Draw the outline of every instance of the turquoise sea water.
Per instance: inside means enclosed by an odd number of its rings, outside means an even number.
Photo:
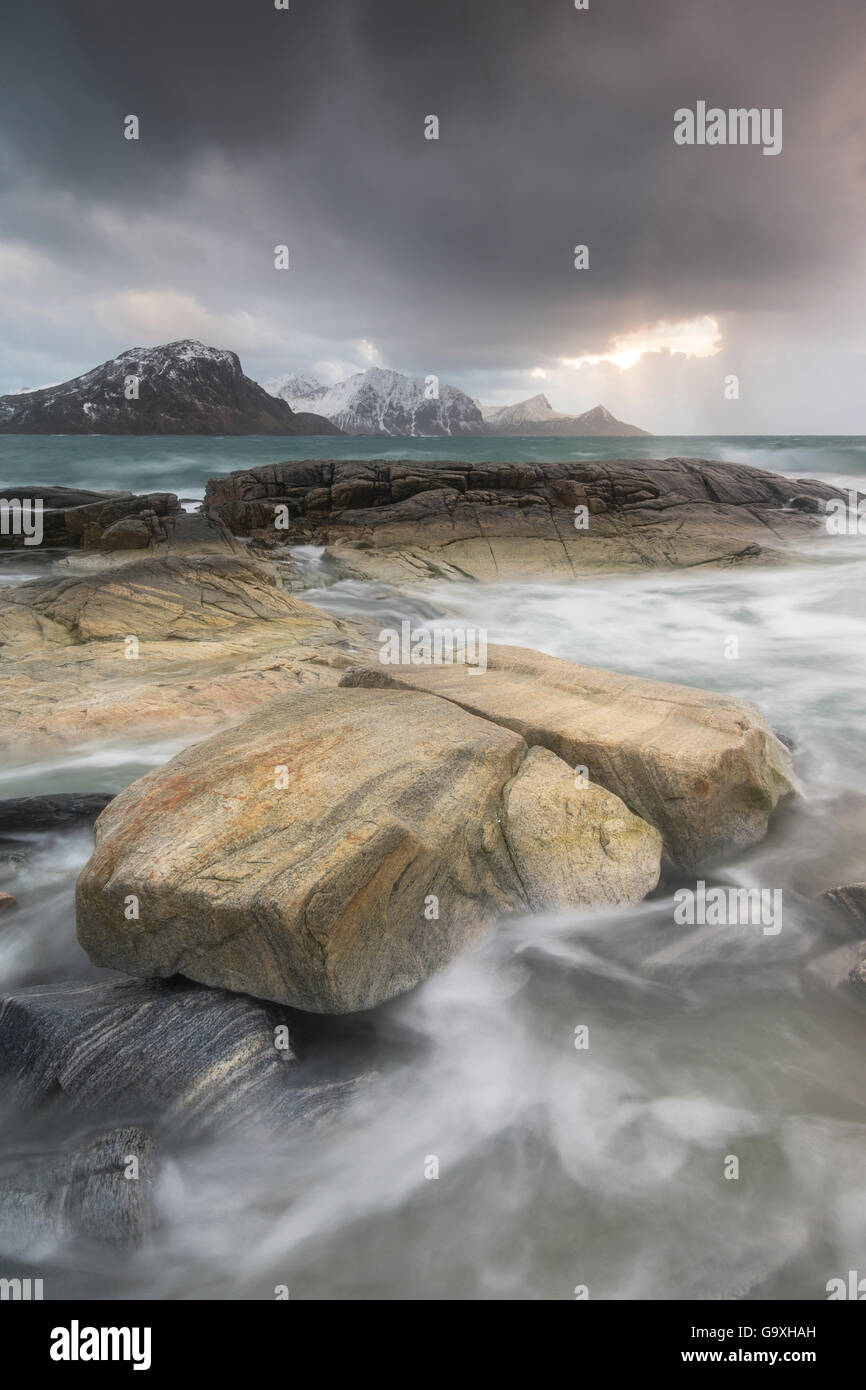
[[[682,436],[635,438],[444,437],[440,438],[321,436],[300,437],[104,436],[0,436],[0,486],[39,482],[95,489],[121,488],[136,491],[171,491],[190,497],[201,496],[208,478],[235,470],[290,459],[340,458],[489,461],[531,461],[689,456],[732,461],[787,473],[815,473],[860,476],[866,473],[866,436]]]

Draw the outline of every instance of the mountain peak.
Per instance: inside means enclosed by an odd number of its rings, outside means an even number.
[[[143,434],[279,434],[340,433],[329,421],[313,415],[299,420],[285,402],[276,399],[244,374],[238,356],[233,351],[211,347],[191,338],[145,348],[130,348],[78,377],[51,387],[0,397],[0,433]]]
[[[484,423],[478,406],[466,393],[450,385],[440,383],[437,396],[429,396],[426,378],[409,376],[389,368],[373,366],[327,388],[313,383],[298,387],[304,380],[292,373],[270,380],[265,387],[297,410],[314,410],[332,421],[348,434],[424,436],[484,434]]]

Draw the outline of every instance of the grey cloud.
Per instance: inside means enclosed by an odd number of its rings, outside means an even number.
[[[788,316],[788,332],[804,331],[811,313],[844,288],[859,255],[863,211],[862,112],[855,75],[866,27],[862,0],[727,0],[593,0],[585,13],[563,0],[292,0],[288,14],[245,0],[154,0],[138,4],[51,0],[19,12],[7,45],[1,101],[6,197],[3,236],[43,250],[68,276],[71,317],[87,319],[87,304],[130,289],[184,292],[216,316],[246,311],[291,335],[308,335],[343,351],[357,337],[372,338],[388,363],[416,371],[435,365],[450,374],[520,371],[543,360],[598,351],[613,334],[661,319],[762,315]],[[784,153],[770,161],[755,150],[674,147],[673,111],[702,97],[717,104],[784,107]],[[42,320],[25,326],[16,311],[6,331],[5,361],[45,333],[44,352],[69,359],[63,331]],[[281,279],[272,269],[271,248],[285,239],[292,247],[293,270]],[[130,111],[142,116],[142,141],[123,142],[120,121]],[[574,272],[570,248],[580,240],[591,247],[591,271]],[[423,141],[422,121],[429,111],[441,117],[441,140]],[[262,373],[296,366],[263,354],[252,365]],[[100,336],[92,316],[81,336],[82,350]],[[128,345],[106,336],[102,356]]]

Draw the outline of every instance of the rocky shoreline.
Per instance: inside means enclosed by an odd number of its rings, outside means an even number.
[[[672,457],[664,460],[500,464],[428,463],[346,460],[284,463],[240,471],[208,482],[203,510],[233,531],[266,546],[293,543],[324,545],[341,574],[411,583],[430,575],[488,581],[513,578],[571,579],[581,574],[639,569],[781,562],[820,534],[823,504],[842,495],[837,488],[817,481],[792,482],[749,466]]]
[[[353,1094],[376,1085],[376,1069],[359,1056],[322,1071],[315,1042],[298,1056],[294,1038],[310,1015],[357,1015],[414,988],[507,918],[640,904],[684,875],[696,877],[763,839],[778,805],[799,795],[794,757],[753,704],[725,695],[584,667],[522,647],[490,645],[483,674],[458,664],[383,664],[372,622],[337,618],[298,597],[299,576],[287,546],[318,545],[338,576],[393,581],[541,578],[575,582],[596,571],[772,563],[803,558],[822,533],[820,511],[839,490],[732,465],[674,458],[662,461],[499,465],[315,462],[270,465],[211,481],[201,513],[184,513],[174,494],[80,494],[61,489],[8,489],[7,498],[43,497],[54,562],[44,577],[0,591],[0,744],[8,762],[171,731],[192,745],[115,796],[26,798],[0,806],[3,840],[96,819],[94,852],[77,880],[76,933],[92,967],[85,979],[29,987],[0,1000],[0,1073],[8,1107],[27,1125],[47,1111],[62,1113],[76,1142],[68,1153],[38,1163],[29,1184],[0,1168],[0,1226],[26,1232],[104,1227],[112,1240],[145,1238],[153,1219],[143,1188],[124,1196],[111,1176],[131,1154],[155,1169],[162,1138],[250,1124],[272,1131],[328,1121]],[[863,885],[837,888],[822,908],[845,941],[821,958],[851,1003],[865,997]]]

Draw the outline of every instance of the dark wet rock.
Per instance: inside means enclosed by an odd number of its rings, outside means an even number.
[[[0,498],[11,503],[18,502],[35,504],[41,502],[42,548],[77,546],[79,539],[70,532],[67,519],[69,515],[92,506],[101,506],[111,501],[128,510],[134,510],[136,499],[132,493],[114,492],[103,493],[39,485],[7,486],[0,493]],[[40,548],[31,544],[26,546],[24,534],[15,534],[10,524],[8,534],[0,534],[0,547],[11,549],[26,549],[32,552]]]
[[[866,942],[848,942],[813,957],[805,966],[803,972],[804,984],[849,1004],[866,1004],[866,994],[863,956]]]
[[[71,982],[30,987],[0,1000],[0,1084],[11,1101],[26,1112],[56,1104],[78,1115],[92,1115],[110,1123],[135,1122],[161,1132],[194,1136],[255,1121],[276,1127],[290,1121],[308,1122],[330,1114],[354,1090],[358,1077],[352,1073],[334,1080],[295,1066],[289,1013],[240,995],[204,988],[187,982],[114,979],[97,982]]]
[[[793,509],[809,513],[819,513],[824,510],[821,500],[815,496],[807,495],[797,495],[789,500],[788,506]]]
[[[859,1001],[866,1003],[866,943],[861,943],[859,948],[860,958],[854,966],[850,969],[848,977],[857,994]]]
[[[180,510],[176,495],[172,493],[153,493],[101,501],[67,511],[66,526],[73,543],[78,542],[84,547],[98,545],[106,532],[124,522],[130,523],[136,516],[155,517],[167,516]]]
[[[788,545],[817,535],[817,517],[789,505],[789,480],[745,465],[688,458],[665,459],[500,463],[328,460],[287,462],[243,470],[208,482],[204,507],[208,514],[221,518],[235,534],[253,536],[265,543],[306,542],[331,546],[333,555],[367,577],[395,580],[451,571],[483,580],[518,574],[567,578],[591,570],[741,563],[779,557]],[[828,484],[803,480],[800,491],[821,511],[825,500],[843,495]],[[581,509],[587,524],[575,526],[576,509]]]
[[[837,922],[845,925],[846,935],[860,939],[866,934],[866,882],[835,887],[821,894],[819,901],[826,903],[834,910]]]
[[[156,556],[195,555],[245,555],[245,546],[233,537],[228,529],[219,519],[179,510],[161,512],[150,508],[144,508],[136,514],[122,516],[103,529],[90,526],[81,541],[87,551],[116,552],[146,549]]]
[[[0,495],[7,500],[35,501],[40,498],[46,511],[62,512],[95,504],[100,505],[109,500],[131,499],[135,496],[131,492],[114,490],[100,491],[36,483],[23,485],[7,485],[0,489]]]
[[[165,517],[180,509],[176,496],[170,493],[135,494],[120,492],[98,492],[41,486],[37,484],[3,489],[0,496],[7,501],[42,502],[42,547],[74,547],[98,544],[103,533],[118,522],[143,514]],[[26,547],[24,535],[0,534],[0,546],[15,549],[21,548],[33,550],[39,547]]]
[[[158,1152],[152,1136],[139,1126],[127,1125],[79,1142],[66,1152],[52,1153],[27,1148],[5,1154],[0,1163],[0,1249],[7,1253],[31,1254],[67,1240],[86,1240],[118,1247],[133,1247],[149,1236],[155,1224],[154,1190],[159,1168]]]
[[[80,793],[72,792],[0,800],[0,836],[4,837],[24,831],[39,831],[69,827],[73,825],[94,820],[113,798],[114,793],[108,792]]]

